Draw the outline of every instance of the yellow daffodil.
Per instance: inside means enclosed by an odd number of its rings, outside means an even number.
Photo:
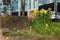
[[[36,16],[38,11],[35,7],[33,11],[33,16]]]
[[[46,11],[43,9],[42,9],[41,8],[42,12]]]
[[[37,9],[35,7],[33,11],[35,12],[33,13],[37,13]]]
[[[51,11],[53,9],[49,8],[48,7],[48,11]]]
[[[43,11],[41,9],[40,12],[41,14],[39,15],[43,16]]]
[[[34,13],[34,17],[35,16],[38,14]]]
[[[45,24],[46,28],[50,26],[47,24]]]
[[[40,9],[40,13],[43,13],[42,9],[41,11]]]
[[[37,13],[37,10],[34,10],[34,13]]]
[[[47,12],[47,10],[44,10],[45,15]]]
[[[47,24],[44,25],[46,26],[45,29],[46,29],[50,26]]]
[[[43,13],[45,13],[46,15],[47,11],[48,10],[43,9],[42,8],[40,12]]]

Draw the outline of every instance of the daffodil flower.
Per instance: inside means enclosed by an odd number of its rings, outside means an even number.
[[[35,7],[33,11],[35,12],[33,13],[37,13],[37,9]]]
[[[35,7],[33,11],[33,16],[36,16],[38,11]]]
[[[49,8],[48,7],[48,11],[51,11],[53,9]]]
[[[45,13],[46,15],[47,11],[48,10],[43,9],[42,8],[40,12],[43,13]]]
[[[45,24],[46,28],[50,26],[47,24]]]
[[[44,10],[45,15],[47,12],[47,10]]]
[[[43,9],[42,9],[41,8],[42,12],[46,11]]]
[[[41,11],[40,9],[40,13],[43,13],[42,9]]]

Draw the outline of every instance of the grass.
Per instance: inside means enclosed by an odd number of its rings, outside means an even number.
[[[37,26],[32,28],[34,29],[34,31],[39,34],[44,35],[60,35],[60,22],[52,22],[50,26],[46,29],[46,28],[42,26],[38,26],[37,28]]]
[[[57,34],[58,35],[59,34],[60,36],[60,22],[52,22],[50,29],[51,30],[55,33],[53,34]]]

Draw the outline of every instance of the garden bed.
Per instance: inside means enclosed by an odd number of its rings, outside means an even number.
[[[2,20],[1,18],[2,22],[2,28],[7,28],[11,30],[14,28],[19,29],[25,28],[28,27],[28,19],[29,18],[25,17],[13,16],[2,16]]]

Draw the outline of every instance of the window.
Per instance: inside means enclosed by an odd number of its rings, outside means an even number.
[[[29,0],[29,9],[31,9],[31,0]]]
[[[57,5],[57,12],[60,12],[60,2],[58,2]]]
[[[33,10],[34,6],[34,0],[29,0],[29,9],[32,10]]]
[[[25,0],[25,11],[29,10],[28,9],[28,0]]]
[[[2,12],[2,3],[0,3],[0,16]]]
[[[34,8],[38,8],[38,4],[37,0],[34,0],[33,2]]]
[[[28,5],[29,9],[30,10],[34,10],[32,9],[37,8],[38,4],[37,0],[29,0],[28,4],[29,2],[29,7]]]
[[[53,0],[46,0],[46,2],[47,4],[52,3],[55,1]]]
[[[41,5],[45,4],[44,3],[44,0],[38,0],[38,4]]]
[[[15,11],[18,9],[18,0],[14,0],[12,3],[12,10]]]
[[[2,3],[0,3],[0,10],[2,7]]]

